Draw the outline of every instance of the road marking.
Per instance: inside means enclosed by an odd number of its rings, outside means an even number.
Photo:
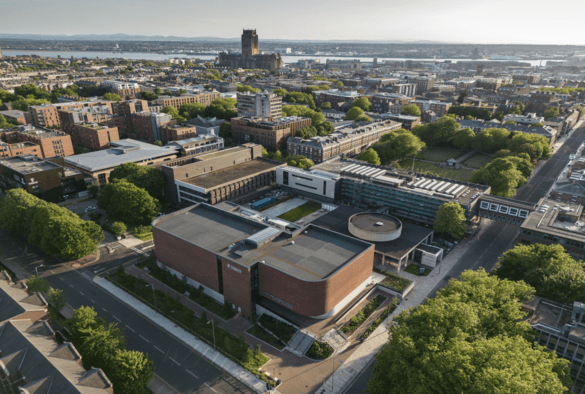
[[[158,346],[153,345],[155,349],[156,349],[162,353],[164,353],[164,351],[163,351],[157,347]]]
[[[69,286],[73,288],[73,287],[70,283]]]
[[[115,316],[113,315],[112,315],[114,318],[120,322],[121,322],[121,320]]]
[[[102,307],[103,311],[107,312],[107,311],[104,307],[103,309]]]
[[[180,364],[175,360],[171,357],[169,355],[169,359],[171,360],[180,366],[182,365]]]
[[[186,368],[186,372],[190,374],[197,379],[199,378],[194,374],[188,370]]]
[[[90,300],[91,302],[95,304],[95,301],[91,299]]]
[[[134,330],[130,327],[128,325],[124,325],[133,332],[135,332],[135,330]]]
[[[63,281],[64,281],[64,280],[61,276],[59,279]]]
[[[209,386],[207,383],[204,383],[205,385],[213,391],[217,393],[217,391]]]
[[[80,294],[83,295],[85,294],[80,291]]]
[[[138,336],[144,340],[149,343],[149,341],[145,338],[142,336],[140,335]]]

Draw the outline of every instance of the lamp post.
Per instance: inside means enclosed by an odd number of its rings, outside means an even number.
[[[42,264],[39,265],[35,267],[36,275],[38,278],[38,268],[41,267],[46,267]]]
[[[214,326],[213,315],[212,318],[210,322],[207,322],[208,325],[211,321],[212,325],[213,340],[214,346],[214,351],[216,348],[215,337],[214,330]]]
[[[151,287],[153,292],[153,298],[155,309],[155,310],[157,309],[156,305],[155,290],[154,285],[150,285],[149,287]]]

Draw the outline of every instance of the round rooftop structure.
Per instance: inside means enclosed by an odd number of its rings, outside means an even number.
[[[364,212],[353,215],[349,218],[348,227],[349,232],[354,236],[360,239],[372,242],[386,242],[394,240],[401,236],[402,228],[402,224],[400,220],[392,216],[383,214],[368,212]]]

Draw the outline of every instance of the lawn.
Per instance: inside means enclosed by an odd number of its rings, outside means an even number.
[[[478,152],[468,159],[461,163],[463,166],[480,169],[486,165],[495,158],[491,155],[486,154]]]
[[[438,162],[444,162],[451,158],[455,159],[467,153],[467,151],[459,149],[452,148],[432,147],[428,147],[417,154],[416,157],[417,159],[428,160]]]
[[[291,210],[279,216],[279,218],[291,222],[295,222],[300,219],[320,209],[321,209],[321,204],[313,202],[307,202],[307,203]]]
[[[405,271],[414,275],[421,276],[427,276],[431,271],[432,270],[425,267],[425,273],[422,275],[419,274],[419,268],[421,267],[415,264],[411,264],[403,271]]]
[[[469,181],[474,171],[465,169],[457,169],[442,167],[431,163],[425,162],[415,161],[414,170],[415,172],[447,178],[456,180]],[[397,162],[397,167],[401,169],[410,170],[412,169],[412,159],[405,159]]]

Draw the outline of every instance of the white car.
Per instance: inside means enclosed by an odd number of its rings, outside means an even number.
[[[86,214],[88,212],[93,211],[97,209],[96,207],[89,206],[85,208],[85,209]]]

